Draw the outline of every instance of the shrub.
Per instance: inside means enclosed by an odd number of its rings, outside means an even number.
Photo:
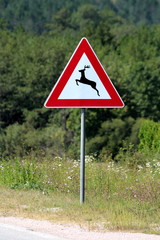
[[[64,149],[64,132],[62,128],[58,127],[54,124],[51,126],[47,126],[46,128],[40,129],[36,129],[31,126],[30,128],[24,124],[22,125],[15,123],[15,124],[8,126],[4,132],[0,135],[1,155],[2,158],[10,157],[14,157],[15,156],[19,157],[25,156],[32,152],[34,155],[38,155],[42,154],[42,152],[46,155],[59,156],[63,156],[65,150]]]
[[[160,122],[155,122],[151,120],[145,120],[142,125],[139,132],[139,137],[140,141],[139,146],[139,150],[143,152],[151,152],[155,153],[160,151]]]

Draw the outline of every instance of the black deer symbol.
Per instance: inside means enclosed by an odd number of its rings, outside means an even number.
[[[99,92],[96,87],[96,82],[89,80],[85,77],[85,72],[86,68],[90,68],[90,66],[89,65],[85,65],[84,68],[84,69],[78,71],[81,73],[81,77],[79,81],[78,79],[75,80],[77,85],[78,85],[78,82],[89,85],[94,89],[97,91],[97,95],[100,96]]]

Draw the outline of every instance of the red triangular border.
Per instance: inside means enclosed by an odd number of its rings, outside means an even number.
[[[76,49],[73,54],[61,75],[56,84],[52,90],[45,103],[44,106],[48,108],[68,108],[72,107],[81,108],[89,108],[93,107],[98,108],[120,108],[124,107],[124,104],[122,100],[111,81],[103,68],[103,67],[98,59],[91,46],[86,38],[82,38]],[[86,54],[93,67],[110,96],[112,98],[110,99],[58,99],[65,86],[74,70],[81,58],[84,53]]]

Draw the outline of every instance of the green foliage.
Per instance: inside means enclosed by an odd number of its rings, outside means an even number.
[[[102,159],[104,155],[106,155],[114,157],[117,153],[119,149],[123,144],[124,139],[128,137],[130,135],[132,126],[134,122],[135,121],[131,118],[127,118],[129,119],[125,119],[124,121],[120,119],[112,119],[110,122],[109,120],[102,123],[101,127],[98,132],[98,133],[95,137],[90,139],[87,144],[87,151],[90,153],[95,153],[100,154],[103,156],[101,157]]]
[[[14,124],[9,126],[8,126],[3,134],[0,135],[1,155],[1,157],[6,157],[23,156],[27,155],[31,153],[34,155],[42,156],[40,155],[60,156],[64,156],[65,152],[64,141],[64,131],[56,125],[48,126],[42,129],[38,129],[38,130],[32,127],[28,128],[25,124],[21,125],[17,123]]]
[[[76,28],[80,29],[80,31],[84,33],[85,31],[85,29],[89,29],[90,28],[94,32],[96,25],[99,21],[100,17],[96,7],[90,4],[85,4],[87,5],[81,5],[77,10],[72,16],[72,20]]]
[[[138,24],[148,24],[159,23],[160,19],[159,14],[160,1],[158,0],[142,0],[144,1],[138,0],[132,0],[128,1],[124,0],[115,0],[114,3],[116,10],[122,17],[127,17],[129,20],[134,22]]]
[[[120,198],[133,199],[146,202],[159,201],[158,196],[160,194],[158,190],[158,183],[160,171],[160,168],[158,160],[152,158],[143,166],[139,165],[137,169],[130,169],[127,164],[117,164],[112,161],[105,163],[96,163],[94,156],[86,156],[86,190],[88,197],[89,195],[94,198],[100,196],[104,199],[110,199],[114,200],[118,197]],[[7,161],[3,159],[0,163],[0,184],[6,186],[13,188],[22,188],[26,189],[28,188],[32,189],[37,188],[41,190],[56,190],[60,192],[79,194],[79,162],[72,160],[65,160],[59,157],[47,159],[48,158],[29,158],[20,159],[16,158]],[[153,183],[156,188],[154,191],[150,192]],[[147,177],[149,185],[145,185]]]
[[[2,102],[1,100],[0,106],[2,110],[1,117],[1,121],[4,126],[17,122],[22,123],[24,116],[24,112],[26,109],[29,110],[37,109],[42,107],[45,99],[47,96],[49,91],[55,83],[59,76],[60,72],[64,68],[65,55],[68,50],[64,48],[68,46],[63,44],[63,41],[59,42],[56,38],[54,41],[50,38],[46,41],[45,37],[39,37],[31,35],[25,33],[20,30],[19,32],[13,33],[6,31],[1,31],[0,58],[0,70],[1,74],[0,76],[1,96]]]
[[[143,0],[143,2],[140,0],[131,1],[121,0],[99,0],[78,0],[74,1],[70,0],[62,0],[57,2],[50,0],[20,0],[22,1],[16,0],[12,1],[6,0],[0,0],[0,18],[5,19],[10,29],[15,29],[20,25],[27,31],[35,32],[40,33],[44,32],[46,24],[52,23],[53,16],[63,27],[70,25],[70,21],[69,16],[67,12],[73,12],[78,11],[81,17],[82,25],[85,23],[88,23],[87,18],[94,19],[97,17],[97,12],[95,11],[95,7],[99,10],[110,9],[120,17],[126,18],[129,22],[137,24],[155,24],[159,23],[160,19],[159,14],[160,4],[160,0]],[[90,6],[90,11],[87,5]],[[79,12],[78,8],[82,10]],[[75,22],[79,25],[81,23]],[[79,18],[77,13],[77,19]],[[65,11],[62,9],[66,9]]]
[[[116,52],[115,51],[116,55],[110,55],[109,57],[110,63],[108,67],[109,71],[108,73],[113,82],[115,82],[123,99],[127,106],[127,110],[130,116],[135,118],[142,117],[149,118],[158,121],[159,119],[160,88],[159,69],[159,39],[156,37],[160,35],[159,26],[153,27],[142,27],[138,28],[136,32],[132,33],[124,38],[123,39]],[[111,62],[113,58],[114,62]]]
[[[69,155],[79,158],[80,126],[80,109],[46,109],[42,106],[52,88],[58,79],[66,64],[82,36],[87,37],[105,69],[126,105],[124,109],[88,109],[86,116],[86,131],[87,153],[99,154],[102,160],[104,155],[115,158],[121,148],[128,149],[131,145],[135,151],[139,143],[138,133],[146,118],[158,122],[159,118],[160,92],[160,63],[159,59],[160,43],[160,25],[147,26],[143,25],[139,27],[133,24],[139,11],[137,7],[140,1],[107,1],[60,1],[56,3],[50,0],[20,1],[6,1],[0,0],[0,39],[0,88],[1,128],[0,139],[1,151],[0,156],[23,156],[32,152],[36,155],[41,153],[52,156],[61,155],[59,156]],[[153,23],[157,21],[156,12],[155,19],[151,13],[151,21],[149,21],[149,15],[155,7],[159,8],[159,1],[152,3],[146,0],[142,3],[145,11],[147,2],[150,7],[145,14],[137,18],[138,23]],[[158,152],[159,138],[155,138],[152,148]],[[140,148],[149,148],[147,142],[141,140]],[[150,133],[149,127],[146,132]],[[14,21],[9,21],[11,17]],[[22,26],[18,25],[21,21]]]
[[[26,132],[24,126],[20,125],[17,123],[14,124],[9,126],[8,127],[5,133],[1,134],[0,140],[1,150],[1,157],[5,156],[9,156],[16,155],[20,156],[25,153],[25,145],[24,140]]]
[[[157,123],[150,120],[145,120],[142,125],[139,132],[139,138],[140,140],[139,149],[144,152],[154,152],[152,153],[160,152],[160,122],[157,122]]]
[[[131,167],[140,168],[150,162],[150,165],[154,165],[154,161],[159,161],[160,157],[160,133],[159,122],[154,122],[151,120],[141,119],[137,119],[133,125],[132,128],[131,133],[129,137],[126,141],[123,142],[123,146],[120,148],[118,153],[115,158],[116,161],[127,162]]]
[[[41,185],[43,180],[42,175],[42,170],[37,169],[37,167],[35,161],[30,162],[28,161],[21,161],[18,159],[14,159],[7,162],[3,160],[1,163],[1,173],[0,184],[2,185],[6,185],[13,189],[18,189],[22,188],[27,189],[41,189]]]
[[[135,147],[133,148],[136,149],[137,149],[137,147],[139,144],[139,133],[140,129],[143,124],[143,122],[146,120],[142,118],[140,118],[136,119],[134,122],[133,120],[133,124],[131,128],[131,133],[129,135],[129,137],[128,137],[126,142],[128,142],[127,146],[131,145],[130,144]]]

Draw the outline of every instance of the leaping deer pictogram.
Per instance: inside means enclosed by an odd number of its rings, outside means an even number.
[[[78,82],[89,85],[94,89],[97,91],[97,95],[100,96],[98,89],[96,87],[96,82],[89,80],[85,77],[85,72],[86,68],[90,68],[90,66],[89,65],[86,65],[85,64],[84,69],[78,71],[81,73],[81,77],[79,81],[78,79],[75,80],[77,85],[78,85],[79,87]]]

